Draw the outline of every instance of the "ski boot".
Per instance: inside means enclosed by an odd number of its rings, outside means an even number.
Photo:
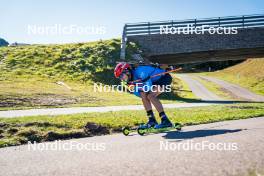
[[[155,129],[168,128],[173,126],[173,125],[170,121],[167,116],[163,116],[161,119],[161,123],[154,126]]]
[[[158,124],[155,118],[156,117],[149,117],[149,119],[147,123],[145,124],[140,125],[139,128],[144,129],[151,128]]]

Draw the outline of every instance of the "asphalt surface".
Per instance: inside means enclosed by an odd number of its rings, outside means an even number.
[[[122,106],[114,106],[94,107],[83,107],[63,108],[56,108],[38,109],[20,110],[16,110],[0,111],[0,117],[3,118],[10,118],[28,116],[50,115],[56,115],[71,114],[82,113],[103,112],[117,111],[128,110],[142,110],[144,109],[143,105],[126,105]],[[218,104],[229,103],[233,103],[231,102],[210,102],[206,103],[187,103],[167,104],[163,104],[164,108],[182,108],[195,107],[208,106]]]
[[[126,136],[118,134],[62,141],[61,144],[78,143],[78,145],[94,145],[101,146],[90,150],[78,150],[77,148],[68,151],[60,149],[42,148],[35,150],[25,145],[14,147],[0,148],[0,175],[7,176],[74,176],[80,176],[99,175],[106,176],[111,175],[115,176],[124,175],[142,175],[151,176],[160,175],[173,176],[177,175],[184,176],[216,176],[239,175],[248,175],[250,172],[261,173],[264,166],[264,152],[263,148],[264,144],[264,117],[259,117],[245,120],[229,121],[186,127],[180,132],[173,131],[165,133],[154,134],[145,136],[134,135]],[[56,142],[40,143],[39,146],[55,144]],[[205,148],[200,148],[203,143]],[[185,146],[189,143],[189,149]]]
[[[204,85],[197,80],[192,77],[192,76],[184,74],[178,74],[178,78],[179,77],[186,82],[189,86],[189,87],[196,97],[200,98],[202,100],[206,100],[213,101],[211,100],[217,101],[222,100],[224,100],[212,92],[207,89]]]
[[[234,95],[236,96],[234,97],[239,97],[240,99],[252,101],[264,102],[264,96],[258,95],[250,91],[249,90],[235,84],[230,83],[216,78],[205,76],[199,76],[202,78],[212,82],[218,85],[224,89],[228,92],[229,92]]]

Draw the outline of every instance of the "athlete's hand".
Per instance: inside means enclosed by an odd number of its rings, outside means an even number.
[[[124,87],[128,86],[127,85],[127,82],[125,81],[121,81],[121,85]]]

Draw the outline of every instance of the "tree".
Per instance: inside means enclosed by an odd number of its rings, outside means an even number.
[[[5,40],[1,38],[0,39],[0,47],[3,46],[7,46],[9,43]]]

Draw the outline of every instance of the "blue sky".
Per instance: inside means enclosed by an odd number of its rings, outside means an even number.
[[[44,0],[40,1],[34,0],[2,0],[0,4],[0,36],[10,42],[39,43],[68,43],[92,41],[102,39],[116,38],[121,36],[122,29],[125,23],[166,20],[180,20],[194,18],[201,18],[238,15],[257,14],[264,14],[264,0],[223,0],[219,1],[207,0],[135,0]],[[74,26],[81,27],[88,27],[96,29],[103,27],[105,32],[104,34],[98,34],[91,32],[88,34],[74,32],[70,34],[55,33],[42,34],[44,33],[33,34],[29,32],[28,27],[53,27],[57,25],[64,27]]]

